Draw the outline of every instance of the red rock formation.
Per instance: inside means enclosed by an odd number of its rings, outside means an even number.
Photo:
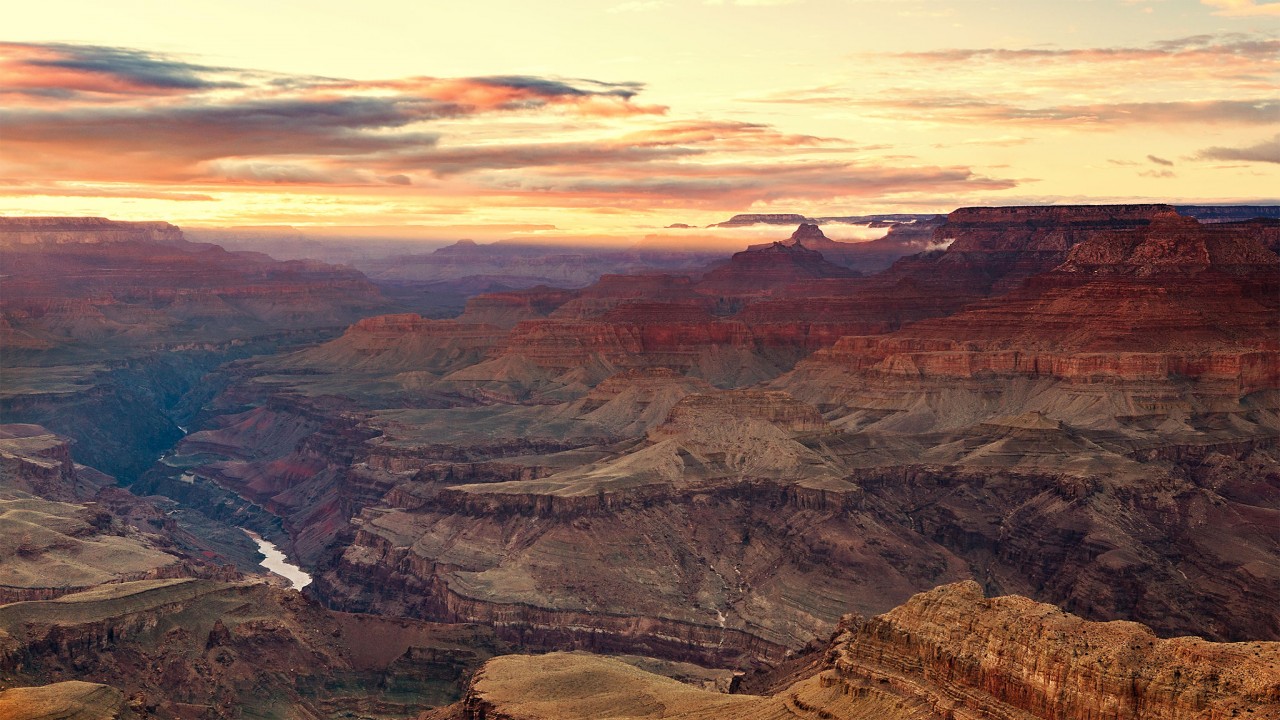
[[[602,657],[585,655],[505,656],[492,659],[476,674],[462,702],[425,716],[437,720],[587,720],[605,708],[630,718],[669,718],[691,720],[730,717],[752,720],[883,718],[887,720],[1172,720],[1280,717],[1280,643],[1211,643],[1195,638],[1158,639],[1144,626],[1129,622],[1093,623],[1016,595],[986,599],[977,583],[968,582],[939,587],[916,596],[892,611],[868,620],[846,617],[822,656],[794,662],[791,676],[765,696],[728,696],[694,689]]]
[[[754,297],[764,295],[777,288],[815,279],[850,277],[854,272],[825,260],[821,253],[797,244],[774,243],[764,248],[736,253],[728,262],[706,273],[697,284],[697,291],[701,294],[718,297]]]
[[[266,331],[344,325],[386,302],[375,287],[357,271],[312,261],[278,262],[258,253],[230,253],[217,246],[187,243],[177,228],[166,223],[119,223],[93,218],[0,218],[0,255],[5,267],[5,294],[0,300],[0,314],[5,318],[6,334],[33,350],[87,342],[99,346],[118,338],[136,351],[149,345],[195,340],[210,342]]]
[[[0,219],[0,248],[19,245],[64,244],[91,244],[132,242],[176,244],[184,242],[181,231],[175,226],[165,222],[126,222],[90,217],[9,217]]]
[[[929,249],[933,241],[933,230],[941,221],[935,221],[916,224],[894,224],[884,237],[874,240],[854,242],[835,241],[826,237],[819,225],[808,223],[801,224],[788,240],[781,241],[782,245],[793,246],[798,245],[821,253],[825,259],[835,264],[864,273],[883,270],[901,257]],[[751,251],[766,248],[768,244],[748,246]]]
[[[1231,382],[1244,394],[1280,386],[1280,294],[1280,259],[1238,226],[1201,224],[1168,212],[1154,215],[1142,230],[1100,233],[1071,247],[1065,259],[1054,271],[1034,278],[1017,291],[947,318],[922,321],[890,335],[845,338],[815,361],[901,376],[975,377],[985,373],[1054,377],[1066,379],[1164,380],[1175,377]]]
[[[1142,625],[1127,622],[1093,623],[1017,595],[986,599],[977,583],[966,582],[921,593],[897,609],[866,621],[851,620],[838,632],[828,656],[834,670],[824,677],[851,690],[868,683],[887,684],[892,691],[928,706],[935,714],[959,718],[1134,718],[1153,719],[1238,717],[1261,712],[1261,717],[1280,714],[1280,642],[1214,643],[1191,637],[1160,639]]]
[[[493,325],[463,323],[450,320],[429,320],[413,313],[365,318],[352,325],[341,337],[320,346],[301,351],[282,359],[279,364],[291,368],[311,368],[341,373],[391,373],[411,371],[442,373],[478,362],[507,335],[505,331]]]
[[[564,290],[542,286],[522,291],[483,294],[469,299],[459,321],[468,323],[489,324],[500,327],[508,328],[523,320],[547,316],[554,310],[578,295],[573,290]]]

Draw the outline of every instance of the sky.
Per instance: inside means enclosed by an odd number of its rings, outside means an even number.
[[[49,0],[8,9],[0,35],[0,215],[94,215],[126,220],[162,219],[186,226],[286,225],[309,228],[377,226],[428,237],[595,239],[616,242],[679,234],[669,224],[707,225],[746,212],[793,212],[816,216],[948,211],[960,206],[1100,202],[1276,202],[1280,194],[1280,2],[1253,0],[628,0],[316,1]]]

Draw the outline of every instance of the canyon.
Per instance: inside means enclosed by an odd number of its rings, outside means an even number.
[[[46,685],[52,700],[139,715],[226,714],[251,702],[249,676],[265,672],[262,709],[320,717],[341,711],[457,718],[594,717],[615,706],[624,717],[1189,717],[1276,716],[1280,696],[1280,255],[1280,223],[1261,211],[1133,205],[963,208],[941,217],[884,217],[885,238],[852,244],[825,237],[831,219],[785,218],[796,230],[726,257],[574,258],[463,243],[377,273],[189,243],[174,225],[82,219],[2,220],[4,354],[0,433],[0,540],[13,548],[0,573],[0,709],[20,685]],[[273,543],[314,580],[301,594],[259,568],[257,550],[243,527]],[[547,275],[489,283],[485,264]],[[449,283],[449,298],[427,308],[417,283]],[[203,669],[172,692],[182,662]]]
[[[751,720],[883,718],[887,720],[1086,718],[1188,718],[1275,717],[1280,713],[1280,643],[1212,643],[1189,637],[1160,639],[1143,626],[1128,622],[1093,623],[1017,595],[986,599],[977,583],[969,581],[943,586],[915,596],[901,606],[876,617],[845,616],[823,649],[769,677],[756,678],[764,692],[727,695],[691,687],[599,655],[572,653],[496,657],[479,669],[461,703],[425,715],[433,720],[517,720],[593,718],[742,718]]]

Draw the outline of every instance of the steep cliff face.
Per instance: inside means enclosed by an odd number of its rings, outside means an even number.
[[[995,418],[977,428],[916,441],[871,433],[854,436],[805,429],[791,436],[769,422],[680,409],[671,424],[653,428],[649,444],[619,446],[612,454],[578,467],[531,476],[423,477],[401,485],[406,494],[394,507],[370,508],[356,518],[357,532],[337,564],[318,578],[317,592],[341,607],[455,620],[499,619],[504,633],[540,647],[625,648],[628,644],[677,657],[749,665],[824,632],[845,612],[875,613],[939,582],[975,576],[993,589],[1028,594],[1097,620],[1128,618],[1153,624],[1161,634],[1196,634],[1217,639],[1278,638],[1280,629],[1272,609],[1280,598],[1264,579],[1275,574],[1273,525],[1280,517],[1270,498],[1280,486],[1273,450],[1187,446],[1178,460],[1158,459],[1173,448],[1151,450],[1143,461],[1101,444],[1107,436],[1058,427],[1038,416]],[[676,632],[677,645],[654,643],[652,629],[671,622],[703,630]],[[809,422],[783,404],[771,415],[784,426]],[[901,465],[905,456],[937,461],[936,465]],[[552,630],[561,621],[581,630],[566,634]]]
[[[1190,383],[1210,395],[1224,394],[1226,402],[1280,386],[1277,312],[1280,283],[1280,259],[1245,230],[1233,225],[1203,225],[1167,212],[1154,215],[1142,230],[1105,232],[1073,245],[1060,265],[1005,296],[981,303],[951,317],[921,321],[890,335],[846,337],[802,367],[794,382],[821,394],[818,367],[841,368],[850,373],[883,376],[890,388],[936,377],[974,380],[986,376],[1049,378],[1084,383],[1153,382],[1165,387]],[[838,391],[827,392],[828,402],[837,402]],[[1062,419],[1078,424],[1080,417]]]
[[[485,659],[505,649],[487,630],[473,626],[455,626],[328,612],[294,592],[253,583],[232,583],[203,580],[153,580],[109,585],[47,602],[23,602],[0,606],[0,673],[5,686],[37,685],[74,679],[110,685],[123,693],[132,709],[157,717],[265,715],[319,717],[342,711],[381,712],[404,716],[457,699],[466,676]],[[1,709],[12,696],[0,694]]]
[[[206,373],[226,361],[318,339],[386,306],[386,301],[366,278],[352,269],[310,261],[279,262],[258,253],[228,252],[217,246],[187,242],[177,228],[166,223],[120,223],[94,218],[0,218],[0,262],[4,267],[4,291],[0,300],[0,341],[5,379],[0,408],[6,420],[43,425],[75,440],[74,457],[130,483],[182,435],[177,424],[190,424],[173,410]]]
[[[69,441],[36,425],[0,425],[0,603],[56,598],[101,584],[152,578],[236,576],[234,569],[219,566],[227,561],[211,550],[214,545],[204,543],[182,530],[157,506],[114,485],[114,479],[71,460]]]
[[[194,341],[214,342],[257,332],[347,324],[385,302],[376,288],[357,271],[312,261],[278,262],[258,253],[230,253],[217,246],[185,242],[179,229],[166,223],[118,223],[97,218],[0,218],[0,250],[6,270],[6,291],[0,309],[6,321],[5,333],[21,347],[46,351],[89,342],[101,351],[115,340],[136,347]]]
[[[798,672],[804,679],[784,685],[768,696],[728,696],[691,688],[603,657],[587,655],[505,656],[490,660],[474,678],[463,702],[426,716],[433,719],[520,720],[613,717],[683,719],[729,717],[757,720],[795,718],[916,720],[997,718],[1004,720],[1184,719],[1280,716],[1280,643],[1213,643],[1195,638],[1159,639],[1143,626],[1129,622],[1092,623],[1016,595],[986,599],[976,582],[943,586],[918,595],[892,611],[870,619],[845,618],[822,657]]]
[[[345,373],[367,373],[390,374],[407,371],[442,373],[480,362],[507,334],[494,325],[472,324],[443,320],[429,320],[413,313],[370,317],[356,322],[339,338],[315,348],[304,350],[282,359],[280,366],[292,368],[339,369]]]
[[[179,228],[167,222],[127,222],[91,217],[0,217],[0,248],[19,245],[98,244],[134,242],[167,244],[184,243],[184,238]]]
[[[1145,626],[1127,622],[1094,623],[1016,595],[986,599],[976,582],[941,587],[916,596],[901,607],[865,622],[851,621],[838,633],[829,657],[839,678],[884,683],[904,694],[914,694],[936,712],[949,711],[956,717],[1020,716],[1066,718],[1224,718],[1260,712],[1266,715],[1280,713],[1280,642],[1213,643],[1194,637],[1159,639]]]

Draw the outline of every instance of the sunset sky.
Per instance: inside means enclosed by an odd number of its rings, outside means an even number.
[[[165,219],[182,225],[411,226],[424,237],[544,237],[638,239],[672,223],[708,224],[741,212],[796,212],[813,215],[946,211],[962,205],[1129,201],[1276,202],[1280,194],[1280,3],[1245,0],[947,0],[691,0],[396,2],[55,0],[6,10],[0,36],[0,214],[102,215],[118,219]]]

